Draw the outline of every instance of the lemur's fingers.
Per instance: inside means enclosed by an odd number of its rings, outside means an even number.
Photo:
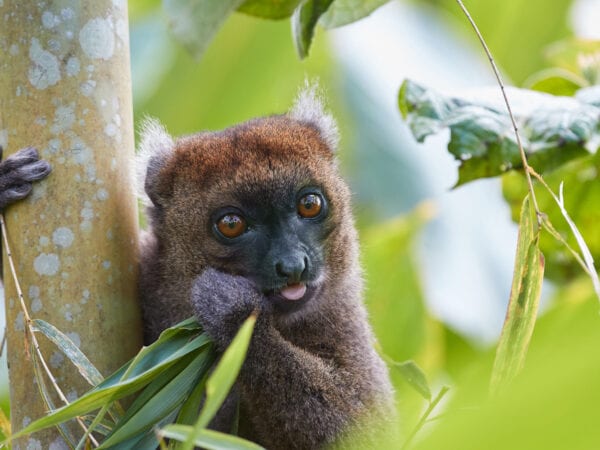
[[[0,190],[0,209],[12,203],[22,199],[28,196],[32,189],[32,183],[27,183],[21,185],[8,187],[10,188]]]
[[[36,149],[29,147],[20,150],[3,161],[0,162],[0,209],[1,209],[12,203],[22,199],[28,196],[32,189],[32,182],[38,180],[45,178],[51,171],[51,165],[46,161],[40,160],[39,155]],[[0,158],[2,149],[0,147]]]
[[[0,162],[0,176],[17,168],[39,161],[39,154],[35,148],[28,147],[18,151],[14,154],[9,156],[6,160]]]
[[[15,171],[17,176],[22,180],[27,181],[34,181],[42,179],[46,177],[51,171],[51,166],[47,161],[43,160],[36,161],[38,162],[25,165],[21,167]]]

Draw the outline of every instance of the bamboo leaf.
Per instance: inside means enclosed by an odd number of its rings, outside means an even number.
[[[199,380],[210,368],[212,360],[206,353],[201,352],[190,361],[188,357],[184,359],[174,367],[176,371],[170,371],[168,383],[164,384],[162,380],[157,380],[162,386],[157,390],[148,385],[149,393],[142,393],[142,400],[137,403],[132,413],[128,413],[107,438],[99,448],[105,449],[141,434],[142,435],[175,410],[184,402]]]
[[[208,373],[203,376],[182,406],[176,419],[176,423],[188,425],[193,425],[198,416],[199,409],[205,392],[206,382],[209,374]]]
[[[320,17],[327,11],[333,0],[304,0],[296,9],[293,14],[291,19],[293,40],[297,53],[302,60],[307,56],[313,39],[315,27]]]
[[[389,0],[336,0],[322,17],[319,22],[324,28],[329,29],[342,26],[359,20],[369,15],[382,5],[389,2]]]
[[[203,429],[195,431],[193,427],[184,425],[173,424],[166,427],[159,432],[163,437],[180,441],[186,441],[193,434],[195,434],[193,444],[197,446],[211,450],[260,450],[264,448],[251,442],[238,437],[207,429]]]
[[[104,378],[98,370],[73,342],[70,338],[55,327],[44,320],[34,318],[33,323],[34,330],[42,333],[58,347],[64,355],[68,357],[71,362],[75,365],[82,376],[90,385],[95,386],[102,382]]]
[[[240,12],[257,17],[274,20],[286,18],[290,16],[301,1],[302,0],[245,0],[238,10]]]
[[[394,367],[401,373],[405,381],[427,400],[431,400],[431,393],[425,374],[415,362],[410,360],[400,363],[394,363]]]
[[[188,50],[194,57],[200,58],[219,29],[229,15],[242,5],[243,0],[163,0],[164,9],[168,17],[171,29],[174,35]]]
[[[520,371],[523,367],[536,320],[544,271],[544,258],[538,247],[539,233],[535,212],[527,195],[523,203],[519,225],[519,233],[512,286],[506,318],[498,345],[491,380],[491,390],[495,391],[510,382]]]
[[[195,440],[200,434],[214,416],[225,399],[236,379],[244,361],[256,320],[256,315],[252,314],[244,323],[223,355],[214,371],[206,383],[206,400],[199,417],[193,428],[194,432],[190,434],[188,438],[182,446],[182,450],[192,450]]]
[[[141,390],[165,370],[192,352],[209,352],[209,338],[203,334],[198,335],[199,326],[185,323],[180,330],[175,326],[163,333],[155,343],[142,349],[138,355],[131,361],[107,378],[100,384],[70,404],[53,411],[46,416],[36,420],[11,437],[16,438],[55,425],[98,409],[109,403]]]

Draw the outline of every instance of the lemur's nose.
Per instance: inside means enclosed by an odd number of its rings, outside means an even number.
[[[304,273],[308,267],[308,256],[303,252],[297,251],[284,256],[277,261],[275,265],[275,270],[278,276],[286,279],[288,284],[292,284],[300,282]]]

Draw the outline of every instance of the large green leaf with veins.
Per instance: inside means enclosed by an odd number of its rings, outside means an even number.
[[[447,150],[459,161],[457,186],[480,178],[497,176],[510,171],[523,168],[512,125],[497,88],[484,89],[462,97],[444,95],[407,79],[401,87],[399,95],[399,108],[415,138],[421,143],[428,136],[447,129],[451,132]],[[550,172],[572,160],[596,152],[600,114],[600,86],[579,90],[575,98],[555,96],[548,94],[513,88],[506,90],[519,128],[524,148],[531,166],[540,173]]]

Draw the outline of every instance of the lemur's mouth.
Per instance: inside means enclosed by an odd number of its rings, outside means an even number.
[[[281,313],[289,313],[297,311],[303,308],[315,295],[318,289],[316,285],[308,284],[300,282],[300,283],[291,284],[270,292],[267,296],[274,306],[277,311]]]
[[[295,283],[297,284],[292,284],[285,287],[281,289],[279,293],[284,299],[292,301],[300,300],[306,294],[307,288],[306,284],[302,283]]]

